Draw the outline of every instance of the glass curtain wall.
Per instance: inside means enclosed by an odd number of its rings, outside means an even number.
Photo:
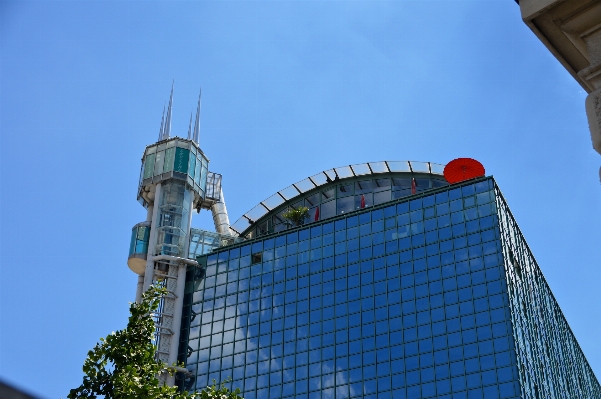
[[[243,241],[241,238],[228,235],[222,235],[218,233],[200,229],[190,228],[190,241],[188,258],[192,259],[196,259],[197,256],[207,254],[218,248]]]
[[[501,227],[505,267],[514,334],[516,341],[517,363],[519,370],[523,398],[601,398],[601,387],[588,363],[539,268],[498,188],[496,198]]]
[[[179,382],[187,389],[201,389],[211,382],[234,378],[228,386],[241,389],[246,399],[273,398],[520,398],[520,390],[493,183],[491,178],[370,209],[239,246],[233,246],[199,258],[205,269],[189,271],[179,356],[194,377]]]

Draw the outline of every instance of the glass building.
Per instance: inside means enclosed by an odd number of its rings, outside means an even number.
[[[182,389],[195,390],[231,377],[230,387],[241,389],[246,399],[392,398],[601,398],[601,387],[569,327],[492,176],[449,185],[442,179],[439,165],[427,164],[427,169],[415,170],[406,170],[373,171],[345,176],[323,172],[326,177],[303,188],[296,183],[293,195],[279,195],[262,202],[260,211],[231,226],[247,240],[216,245],[196,253],[200,267],[188,266],[179,345],[179,358],[190,374],[177,380]],[[281,219],[283,210],[302,204],[311,208],[310,222],[297,228]]]

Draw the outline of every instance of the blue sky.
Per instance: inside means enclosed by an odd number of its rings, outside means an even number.
[[[163,107],[175,81],[172,133],[184,137],[201,85],[203,94],[200,145],[211,160],[210,169],[223,174],[224,192],[232,221],[274,192],[319,171],[338,166],[378,160],[420,160],[444,164],[457,157],[475,157],[494,175],[594,371],[601,376],[601,308],[599,304],[601,209],[599,186],[599,155],[592,149],[584,108],[585,92],[523,23],[515,1],[442,1],[93,2],[89,1],[0,1],[0,77],[1,177],[0,378],[48,398],[66,396],[69,389],[81,384],[83,359],[99,338],[126,325],[128,304],[135,296],[136,277],[126,266],[131,226],[145,219],[145,211],[135,200],[143,148],[157,139]],[[210,213],[194,215],[193,226],[211,227]]]

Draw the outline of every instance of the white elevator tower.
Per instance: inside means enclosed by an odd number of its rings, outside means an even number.
[[[158,311],[154,316],[156,324],[155,342],[157,346],[156,358],[170,367],[177,362],[179,337],[187,268],[198,266],[190,251],[190,229],[193,210],[211,209],[217,233],[230,236],[229,222],[221,188],[221,175],[208,172],[209,161],[199,146],[200,97],[193,126],[191,117],[187,138],[171,137],[171,125],[173,94],[172,88],[166,116],[164,111],[157,142],[146,147],[142,159],[142,165],[137,194],[138,201],[147,209],[147,220],[133,227],[128,260],[128,267],[139,275],[135,301],[140,302],[142,294],[152,284],[162,284],[169,292],[162,300]],[[174,377],[163,372],[160,379],[170,385],[174,385]]]

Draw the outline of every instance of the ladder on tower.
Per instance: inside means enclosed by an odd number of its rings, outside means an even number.
[[[157,348],[155,355],[156,360],[162,362],[173,372],[181,372],[188,375],[188,370],[177,366],[173,364],[177,358],[178,342],[173,341],[179,341],[179,333],[181,318],[181,308],[183,304],[183,299],[185,282],[185,268],[186,264],[192,264],[197,265],[194,261],[177,257],[165,255],[155,256],[152,280],[152,284],[164,287],[168,293],[161,298],[158,309],[152,315],[155,325],[154,343]],[[161,383],[173,384],[172,375],[166,370],[158,376]],[[180,273],[180,268],[184,268],[184,272]],[[184,280],[180,282],[180,278]]]

